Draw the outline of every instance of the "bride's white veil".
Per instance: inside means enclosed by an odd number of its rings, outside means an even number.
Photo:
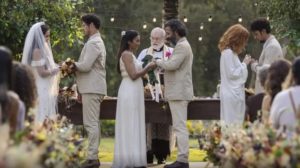
[[[23,51],[22,60],[21,62],[24,64],[31,65],[32,60],[32,56],[34,49],[38,48],[39,49],[41,53],[41,57],[45,59],[47,69],[52,69],[56,66],[54,61],[52,51],[49,43],[46,42],[41,26],[46,24],[43,22],[37,22],[39,23],[35,23],[30,29],[26,37],[26,38]]]
[[[41,58],[45,60],[45,63],[46,69],[51,71],[52,69],[57,68],[57,66],[54,61],[52,51],[51,49],[50,42],[47,42],[43,33],[41,26],[46,24],[43,22],[38,22],[33,25],[30,29],[26,37],[26,38],[23,51],[22,59],[21,63],[29,65],[31,66],[32,62],[32,58],[33,52],[35,49],[39,49],[41,53]],[[56,106],[58,90],[59,90],[58,84],[59,82],[59,75],[57,74],[55,75],[51,75],[46,78],[36,78],[36,83],[38,91],[38,96],[44,97],[47,96],[49,97],[46,102],[41,102],[38,106],[40,107],[37,109],[45,108],[42,110],[38,110],[41,111],[47,116],[52,118],[53,114],[57,111]],[[43,115],[37,114],[36,116],[36,120],[42,122],[41,117]],[[41,82],[41,80],[48,80],[48,83],[45,84],[45,82]],[[42,89],[46,84],[48,89]],[[40,104],[43,103],[42,105]],[[44,109],[46,108],[47,110]]]

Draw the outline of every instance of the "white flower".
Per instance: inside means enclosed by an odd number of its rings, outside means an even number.
[[[126,31],[122,31],[121,34],[121,36],[124,36],[126,33]]]

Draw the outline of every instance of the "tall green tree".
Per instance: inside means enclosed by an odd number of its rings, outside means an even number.
[[[80,14],[90,12],[94,9],[89,7],[93,0],[53,0],[49,1],[41,0],[0,0],[0,44],[8,46],[16,55],[16,59],[20,59],[26,35],[31,26],[38,21],[45,21],[50,26],[51,32],[52,47],[54,47],[54,55],[56,59],[63,59],[63,53],[71,48],[78,48],[83,37],[81,29]]]
[[[164,17],[163,15],[164,21],[166,21],[172,19],[174,19],[178,18],[178,0],[164,0]]]
[[[216,87],[220,78],[219,73],[219,65],[220,53],[217,47],[219,39],[225,30],[232,25],[238,23],[238,18],[241,14],[243,21],[241,24],[248,28],[251,21],[257,17],[256,9],[252,0],[226,0],[222,1],[214,0],[189,0],[179,1],[174,5],[175,0],[168,0],[164,1],[158,0],[144,1],[138,0],[98,0],[94,2],[95,12],[99,14],[103,23],[102,34],[107,50],[107,72],[108,94],[113,96],[117,95],[118,88],[121,77],[116,70],[117,63],[116,56],[119,45],[122,30],[132,29],[139,30],[141,37],[141,45],[136,55],[143,49],[149,46],[150,42],[149,38],[151,29],[157,26],[162,26],[164,19],[164,15],[163,11],[167,3],[168,8],[173,10],[178,7],[178,19],[182,20],[185,15],[189,19],[186,24],[188,31],[188,39],[191,45],[194,54],[193,77],[194,90],[196,96],[210,96],[216,91]],[[247,47],[246,52],[257,58],[260,52],[260,44],[256,42],[251,38]],[[200,31],[200,25],[202,21],[204,29]],[[209,16],[212,16],[212,23],[207,20]],[[143,24],[147,24],[147,28],[143,29]],[[156,22],[151,21],[155,16]],[[114,16],[114,23],[110,20]],[[177,12],[169,12],[174,15]],[[201,35],[203,40],[199,41]]]
[[[290,59],[298,55],[300,55],[300,1],[298,0],[265,0],[257,2],[257,5],[259,9],[259,11],[262,16],[269,17],[272,24],[272,27],[276,34],[278,34],[278,38],[285,39],[285,43],[289,44],[288,45],[288,52],[289,50],[287,57]]]

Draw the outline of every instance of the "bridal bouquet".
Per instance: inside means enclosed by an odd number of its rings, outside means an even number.
[[[73,59],[68,58],[62,63],[61,68],[61,72],[63,77],[69,76],[75,73],[74,72],[73,66],[75,62]]]
[[[149,78],[148,82],[153,86],[155,86],[156,83],[158,83],[158,81],[154,72],[154,70],[150,70],[149,72],[148,70],[148,74],[147,72]],[[153,57],[152,55],[147,55],[142,59],[143,65],[142,64],[143,68],[150,62],[152,61]]]

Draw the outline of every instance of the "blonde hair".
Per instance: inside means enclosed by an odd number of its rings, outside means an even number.
[[[226,31],[220,39],[218,46],[218,47],[221,53],[224,49],[228,48],[232,49],[235,53],[240,54],[242,51],[245,45],[245,44],[248,40],[249,36],[249,31],[244,27],[240,24],[235,24],[227,29]]]

